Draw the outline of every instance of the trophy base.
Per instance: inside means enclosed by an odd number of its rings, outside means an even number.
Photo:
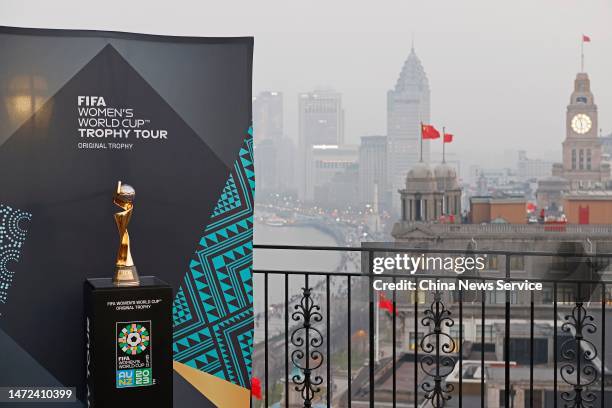
[[[127,286],[140,286],[140,281],[136,266],[117,266],[113,280],[113,284],[120,287]]]
[[[87,406],[93,408],[124,407],[143,407],[172,408],[173,371],[172,364],[172,288],[164,282],[154,277],[143,276],[140,280],[140,286],[116,286],[111,278],[89,279],[85,282],[85,318],[87,365],[86,369],[87,383]]]

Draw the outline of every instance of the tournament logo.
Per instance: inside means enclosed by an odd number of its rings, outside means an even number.
[[[154,384],[152,374],[152,355],[151,351],[152,343],[151,321],[137,321],[135,322],[120,322],[116,323],[116,388],[124,388],[149,386]]]
[[[147,328],[139,324],[133,323],[123,328],[118,339],[118,343],[121,349],[125,354],[132,355],[139,354],[146,350],[149,345],[150,337]]]

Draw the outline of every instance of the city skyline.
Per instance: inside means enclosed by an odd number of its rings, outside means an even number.
[[[422,61],[431,83],[432,122],[440,127],[444,125],[457,136],[450,151],[464,157],[465,167],[474,164],[491,166],[503,160],[509,150],[527,150],[532,158],[555,161],[561,153],[560,143],[564,137],[564,113],[575,75],[580,69],[580,39],[583,32],[591,35],[592,42],[585,47],[586,60],[585,69],[591,77],[602,118],[600,122],[604,135],[612,132],[612,94],[611,77],[604,72],[612,68],[612,61],[605,44],[612,44],[612,33],[600,23],[601,16],[593,10],[598,7],[604,15],[609,6],[597,3],[589,10],[579,6],[569,14],[549,3],[526,10],[522,1],[502,8],[510,20],[522,13],[528,15],[521,32],[505,33],[507,22],[496,26],[502,17],[485,6],[484,20],[469,28],[454,21],[450,26],[422,27],[428,23],[419,23],[408,17],[409,24],[396,35],[383,31],[367,33],[379,41],[390,43],[385,52],[372,49],[374,40],[367,40],[359,52],[368,71],[349,56],[346,77],[339,76],[341,60],[324,48],[321,67],[301,70],[299,84],[311,79],[308,85],[298,86],[291,82],[296,94],[325,85],[342,94],[346,113],[346,143],[358,144],[361,136],[386,134],[386,114],[385,93],[393,87],[402,65],[409,53],[413,37],[417,54]],[[292,105],[294,92],[284,87],[287,134],[295,138],[296,107]],[[434,8],[412,4],[418,15]],[[255,91],[264,90],[262,77],[256,76]],[[330,42],[338,46],[337,40],[345,35],[333,31]],[[432,162],[437,161],[440,146],[433,145]],[[450,7],[460,15],[467,12],[459,7]],[[343,49],[354,50],[355,44],[348,42]],[[357,84],[357,72],[363,74],[362,83]],[[441,15],[441,21],[448,22],[448,15]],[[497,154],[490,154],[492,147]]]

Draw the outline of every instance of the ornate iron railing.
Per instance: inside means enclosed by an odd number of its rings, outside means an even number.
[[[262,375],[263,399],[251,402],[254,407],[411,406],[418,408],[467,407],[514,407],[516,398],[524,398],[518,406],[537,407],[598,408],[608,406],[607,385],[605,335],[608,288],[612,283],[604,279],[528,278],[548,286],[552,293],[550,299],[537,303],[532,291],[524,304],[518,304],[507,290],[503,302],[492,301],[484,288],[472,291],[468,300],[462,290],[456,296],[436,290],[422,297],[417,290],[408,301],[400,302],[396,291],[382,304],[372,287],[375,278],[397,283],[401,278],[418,282],[425,279],[486,281],[521,282],[526,278],[511,276],[512,257],[553,257],[585,259],[591,269],[596,266],[603,277],[612,254],[565,254],[541,252],[481,251],[471,253],[505,258],[505,273],[501,276],[477,276],[385,273],[376,275],[371,273],[375,254],[383,252],[405,252],[423,254],[465,255],[466,251],[380,248],[306,247],[255,245],[256,251],[331,251],[359,255],[365,271],[334,272],[271,270],[255,270],[255,293],[263,296],[264,311],[257,314],[264,324],[264,337],[255,347],[254,376]],[[391,355],[383,356],[378,347],[376,332],[381,321],[379,308],[390,309]],[[284,298],[280,305],[269,305],[270,279],[276,279]],[[541,340],[552,342],[552,354],[542,362]],[[466,339],[465,323],[468,319],[473,322],[472,341]],[[500,326],[498,337],[486,330],[493,325]],[[560,299],[560,292],[574,294],[574,300]],[[289,282],[304,281],[299,291],[292,288]],[[504,356],[498,361],[490,361],[491,355]],[[492,398],[488,393],[496,391],[499,398]],[[257,280],[263,279],[263,294]],[[524,359],[525,363],[517,364],[515,359]],[[494,323],[487,326],[487,315]],[[332,284],[342,282],[340,290]],[[398,337],[398,325],[404,334]],[[518,310],[519,318],[511,315]],[[358,356],[365,359],[361,365]]]

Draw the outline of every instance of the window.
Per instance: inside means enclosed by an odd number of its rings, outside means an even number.
[[[484,343],[494,343],[493,329],[493,325],[486,325],[485,323],[484,330]],[[481,343],[482,343],[482,325],[478,324],[477,326],[476,324],[476,342]]]
[[[489,304],[504,304],[506,301],[506,291],[500,290],[494,290],[490,291],[486,291],[486,302]],[[509,291],[510,295],[510,304],[517,304],[517,295],[516,291]]]
[[[576,298],[575,296],[576,288],[572,285],[570,286],[558,287],[557,292],[557,302],[561,303],[570,304],[574,303]]]
[[[460,328],[458,324],[455,324],[449,328],[449,336],[457,341],[459,341],[458,340],[460,336]],[[462,337],[465,337],[465,328],[462,332]]]
[[[454,341],[454,349],[449,352],[454,352],[458,352],[460,349],[460,328],[457,322],[455,325],[451,326],[449,329],[449,335]],[[465,337],[465,325],[463,325],[463,329],[462,332],[461,337],[464,341]]]
[[[417,337],[415,339],[415,333],[410,331],[409,336],[409,342],[408,344],[409,350],[414,351],[416,346],[417,346],[419,341],[421,340],[423,336],[423,335],[422,331],[417,333]]]
[[[410,304],[414,304],[416,298],[418,302],[418,304],[425,304],[426,300],[426,292],[424,291],[418,290],[420,291],[410,291],[408,296],[409,302]]]
[[[544,287],[542,293],[542,302],[545,303],[553,303],[553,288],[549,287]]]
[[[499,270],[499,259],[497,255],[487,255],[485,269],[488,270]]]
[[[512,256],[510,259],[510,270],[516,270],[523,271],[525,268],[524,256]]]
[[[612,288],[606,287],[606,290],[605,301],[608,306],[612,305]]]
[[[534,390],[533,395],[533,406],[536,407],[540,407],[544,406],[543,403],[543,394],[541,390]],[[524,394],[524,406],[532,406],[531,404],[532,400],[531,395],[531,391],[527,389]]]
[[[576,98],[576,103],[582,103],[586,104],[587,102],[587,97],[581,96],[580,96]]]
[[[579,168],[580,170],[584,169],[584,151],[585,150],[581,149],[579,151]]]
[[[506,394],[506,390],[504,389],[500,389],[499,392],[499,404],[498,404],[500,408],[506,408],[505,401]],[[511,395],[515,393],[515,391],[513,390],[511,390]]]
[[[572,149],[571,155],[572,165],[571,164],[572,169],[576,169],[576,149]]]
[[[588,170],[591,170],[591,149],[587,149],[587,166],[586,166]]]

